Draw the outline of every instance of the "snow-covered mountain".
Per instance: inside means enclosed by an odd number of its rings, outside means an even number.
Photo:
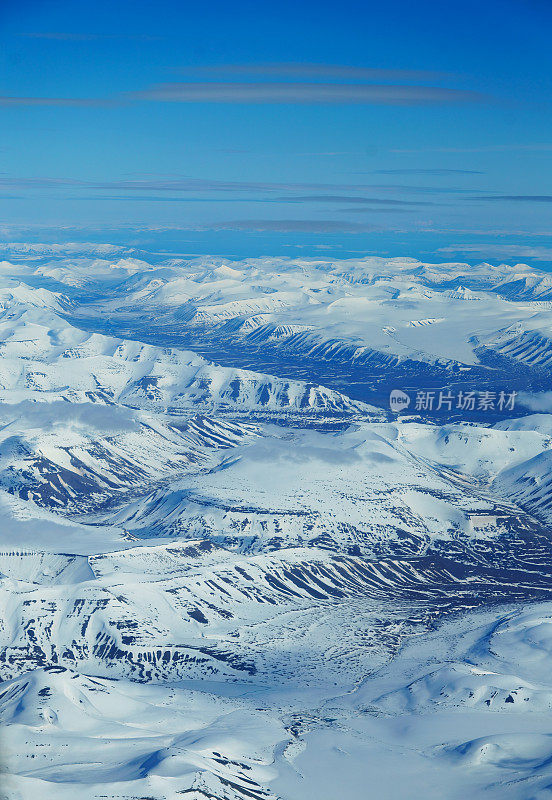
[[[134,330],[155,327],[157,335],[178,336],[210,348],[229,348],[228,339],[243,351],[268,346],[287,359],[309,357],[345,364],[361,365],[376,360],[391,366],[411,361],[434,365],[478,365],[477,345],[502,331],[506,323],[514,324],[521,320],[535,324],[535,309],[527,301],[543,300],[551,279],[520,264],[514,269],[483,264],[476,268],[465,264],[430,265],[407,259],[368,258],[341,262],[260,259],[230,264],[220,259],[185,261],[157,270],[136,271],[107,294],[100,304],[92,303],[89,311],[118,327],[132,324]],[[535,331],[552,325],[552,311],[543,307]],[[472,301],[478,301],[475,315]]]
[[[48,309],[39,309],[26,303],[9,303],[0,319],[0,403],[47,400],[52,401],[117,403],[123,406],[180,415],[194,409],[241,409],[247,412],[290,413],[306,410],[316,413],[348,414],[360,409],[358,404],[341,394],[309,382],[280,379],[246,370],[224,367],[206,361],[192,352],[152,346],[138,341],[125,340],[79,330]],[[28,290],[33,299],[37,292]]]
[[[0,787],[9,800],[122,798],[164,800],[356,800],[369,790],[383,800],[546,797],[552,779],[550,755],[552,588],[552,402],[547,408],[552,348],[552,309],[549,276],[524,265],[425,264],[412,259],[163,259],[114,245],[5,246],[0,278]],[[479,410],[446,405],[440,416],[414,401],[398,414],[386,403],[389,388],[413,392],[513,392],[518,402]]]

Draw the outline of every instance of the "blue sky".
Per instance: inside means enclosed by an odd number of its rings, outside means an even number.
[[[549,42],[552,6],[547,0],[488,0],[484,2],[312,2],[244,3],[133,2],[119,0],[88,2],[5,0],[0,7],[2,46],[0,53],[0,208],[3,239],[123,241],[181,252],[215,252],[239,255],[332,253],[339,255],[371,253],[468,260],[534,261],[547,268],[552,264],[552,57]]]

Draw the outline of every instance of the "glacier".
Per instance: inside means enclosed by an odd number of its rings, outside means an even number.
[[[323,259],[176,257],[102,244],[6,245],[0,273],[0,795],[8,800],[100,800],[350,800],[374,796],[385,800],[482,798],[522,800],[552,798],[552,400],[552,278],[525,264],[424,263],[408,258]],[[390,409],[389,392],[509,392],[517,401],[506,407]]]

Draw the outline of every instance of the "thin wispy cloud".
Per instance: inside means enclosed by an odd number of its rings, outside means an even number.
[[[419,169],[413,168],[411,169],[383,169],[371,171],[371,174],[390,175],[415,175],[426,176],[424,175],[435,176],[462,175],[481,175],[486,174],[482,171],[466,169],[453,169],[437,168]]]
[[[483,235],[488,236],[504,238],[511,237],[526,237],[530,236],[552,238],[552,229],[548,230],[534,230],[506,228],[441,228],[432,226],[421,229],[423,232],[437,234],[457,234],[471,236],[479,236]]]
[[[463,245],[459,244],[438,248],[437,252],[450,254],[461,253],[473,253],[485,257],[522,258],[533,259],[539,261],[552,261],[552,247],[525,245],[494,243],[483,243],[481,244],[467,244]]]
[[[373,210],[373,207],[385,206],[385,210],[393,210],[405,207],[431,206],[435,204],[431,201],[403,200],[384,198],[368,198],[361,196],[321,195],[288,196],[270,197],[230,197],[226,196],[212,197],[152,195],[103,195],[89,195],[81,196],[80,199],[91,200],[137,201],[158,202],[203,203],[298,204],[322,203],[332,205],[346,204],[350,206],[358,205],[371,207],[363,210]]]
[[[548,203],[552,202],[552,195],[486,195],[470,198],[480,201],[500,201],[513,202]]]
[[[91,41],[114,40],[155,41],[160,39],[161,37],[144,34],[127,35],[127,34],[76,32],[66,32],[52,31],[50,32],[23,32],[18,34],[19,37],[24,38],[65,42],[82,42]]]
[[[235,64],[188,67],[191,79],[175,82],[165,82],[132,91],[120,91],[109,98],[71,97],[48,97],[5,95],[0,98],[0,104],[6,106],[27,105],[31,106],[52,105],[81,106],[102,103],[113,105],[148,102],[163,103],[205,103],[254,105],[259,104],[381,105],[414,106],[490,102],[491,98],[477,91],[448,87],[441,84],[451,77],[442,73],[419,70],[398,70],[335,64],[297,63],[269,63],[265,64]],[[111,38],[111,34],[68,32],[38,32],[23,34],[27,38],[72,42],[92,41],[98,39]],[[238,80],[242,76],[252,80]],[[112,38],[121,38],[116,33]]]
[[[334,209],[334,213],[340,213],[358,215],[360,214],[364,216],[373,213],[379,213],[394,214],[413,213],[419,209],[417,205],[411,206],[387,206],[347,206],[343,208],[338,208]]]
[[[243,148],[220,148],[215,151],[229,155],[237,155],[241,156],[246,155],[250,157],[273,158],[278,155],[284,155],[287,157],[295,156],[300,157],[327,157],[350,156],[362,156],[366,155],[366,151],[348,151],[344,150],[326,151],[287,151],[282,154],[275,151],[259,152]]]
[[[54,97],[11,96],[0,95],[0,106],[12,107],[21,106],[46,106],[87,107],[105,105],[114,105],[114,100],[95,98]]]
[[[422,105],[464,103],[480,103],[490,99],[479,92],[430,86],[385,84],[308,82],[214,82],[186,82],[162,83],[141,91],[129,93],[127,99],[137,102],[142,101],[176,103],[280,104],[336,104],[389,105]]]
[[[193,228],[197,230],[241,231],[264,232],[279,232],[286,233],[290,232],[321,233],[358,233],[374,231],[374,226],[366,224],[335,220],[288,219],[266,220],[245,219],[223,222],[217,222]]]
[[[77,179],[34,176],[28,177],[11,176],[4,173],[0,175],[0,186],[7,187],[30,188],[57,188],[55,187],[65,188],[74,186],[77,187],[87,185],[85,181],[81,181]]]
[[[452,77],[447,73],[423,70],[389,69],[340,64],[308,63],[294,62],[251,63],[210,65],[196,65],[185,68],[183,71],[196,74],[241,75],[273,77],[345,79],[350,80],[389,81],[414,81],[437,80]]]
[[[23,32],[17,35],[22,38],[57,41],[80,42],[97,40],[105,38],[112,38],[92,33],[52,32]]]
[[[318,203],[357,204],[381,205],[396,206],[408,206],[412,205],[421,206],[433,205],[433,201],[405,200],[357,196],[331,195],[301,195],[293,197],[279,197],[274,200],[278,202],[299,203],[309,203],[313,202]]]
[[[499,153],[508,152],[543,152],[552,151],[552,143],[531,143],[523,144],[515,143],[513,144],[501,144],[466,147],[448,147],[413,149],[407,148],[392,148],[388,152],[400,154],[421,154],[426,153],[461,154]]]
[[[126,192],[171,192],[262,193],[301,193],[296,200],[302,196],[311,199],[316,196],[321,197],[326,201],[330,193],[334,200],[338,193],[344,192],[348,193],[343,202],[364,202],[361,193],[369,191],[388,193],[438,193],[472,193],[478,190],[455,187],[413,186],[403,184],[329,183],[242,181],[231,181],[195,178],[160,178],[106,181],[96,181],[65,178],[32,176],[27,178],[0,174],[0,187],[37,189],[44,188],[66,188]],[[381,202],[381,198],[367,198],[368,203],[372,199],[376,202]],[[306,195],[307,192],[316,192],[318,195]],[[358,193],[350,196],[349,193]]]

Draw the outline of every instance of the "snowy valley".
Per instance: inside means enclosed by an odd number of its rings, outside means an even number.
[[[349,260],[180,258],[112,246],[61,247],[12,245],[0,267],[0,788],[8,800],[100,800],[330,800],[487,797],[523,800],[550,797],[552,779],[552,277],[526,265],[425,264],[413,259],[362,258]],[[510,393],[511,406],[415,408],[418,392]],[[413,404],[397,415],[388,407],[390,390],[408,392]]]

